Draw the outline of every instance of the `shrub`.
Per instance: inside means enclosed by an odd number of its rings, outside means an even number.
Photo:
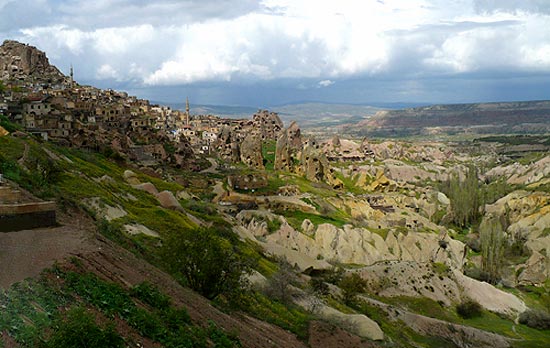
[[[203,228],[196,230],[185,230],[172,236],[165,241],[162,253],[167,268],[175,274],[184,278],[188,286],[209,299],[213,299],[221,294],[228,294],[242,290],[245,284],[244,274],[252,272],[252,261],[240,255],[235,248],[229,241],[219,236],[216,230]]]
[[[109,325],[105,328],[100,327],[96,324],[94,316],[88,313],[84,308],[77,307],[69,310],[66,314],[66,318],[57,320],[54,324],[54,330],[51,336],[46,342],[45,346],[49,348],[56,348],[60,347],[69,348],[79,348],[83,347],[92,348],[113,348],[124,347],[124,340],[115,330],[113,325]]]
[[[291,266],[286,259],[280,259],[279,262],[279,268],[277,272],[270,278],[265,288],[264,287],[264,291],[268,297],[278,300],[283,303],[287,304],[291,302],[292,297],[294,294],[292,287],[292,283],[296,281],[296,277]]]
[[[490,277],[488,273],[477,267],[473,266],[474,267],[469,267],[464,269],[464,275],[468,276],[469,277],[480,281],[489,282]]]
[[[170,297],[166,295],[159,291],[156,287],[149,283],[150,282],[145,281],[133,287],[130,292],[130,295],[135,297],[139,299],[145,303],[157,309],[161,310],[166,309],[170,306],[171,302]]]
[[[347,304],[352,303],[355,299],[357,294],[364,292],[366,287],[367,283],[358,273],[352,273],[347,275],[342,278],[338,285],[342,291],[343,301]]]
[[[309,285],[312,290],[314,294],[321,296],[325,296],[329,294],[330,290],[328,285],[325,283],[323,279],[317,278],[311,278],[309,282]]]
[[[474,300],[470,299],[466,299],[461,302],[461,303],[457,305],[456,310],[458,315],[464,319],[468,319],[476,317],[480,317],[482,314],[482,308],[480,304]]]
[[[545,330],[550,329],[550,313],[540,310],[528,310],[520,314],[519,319],[520,323],[536,329]]]

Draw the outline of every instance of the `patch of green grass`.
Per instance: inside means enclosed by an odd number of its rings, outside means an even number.
[[[433,262],[432,265],[433,270],[439,275],[444,276],[444,275],[448,275],[450,270],[449,266],[443,263],[437,262]]]
[[[275,155],[276,147],[276,141],[270,140],[269,141],[265,141],[262,145],[262,156],[264,160],[264,165],[266,169],[266,170],[271,171],[274,169]]]
[[[310,315],[300,308],[286,305],[277,301],[272,300],[259,292],[251,292],[247,298],[246,311],[256,317],[286,329],[296,334],[299,338],[303,339],[307,338],[309,323],[311,319]]]
[[[373,228],[369,228],[369,232],[370,231],[377,234],[381,236],[383,240],[386,240],[387,236],[389,232],[389,229],[385,228],[379,228],[381,229]]]
[[[315,226],[326,223],[341,227],[350,222],[347,220],[345,220],[339,217],[335,218],[335,217],[319,215],[315,214],[298,211],[281,211],[277,213],[284,215],[287,221],[294,229],[299,230],[301,229],[301,225],[305,219],[309,219]]]

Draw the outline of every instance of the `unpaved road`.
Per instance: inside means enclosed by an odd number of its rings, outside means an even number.
[[[80,252],[93,250],[96,248],[90,231],[80,228],[80,226],[68,225],[59,227],[19,231],[6,233],[0,233],[0,288],[6,288],[14,283],[39,274],[45,268],[52,266],[56,260],[60,260],[66,257]]]

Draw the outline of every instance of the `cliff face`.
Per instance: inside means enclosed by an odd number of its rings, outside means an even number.
[[[7,81],[11,79],[23,80],[29,77],[33,77],[42,80],[47,80],[53,82],[62,81],[66,77],[54,66],[50,65],[49,61],[45,53],[32,46],[20,43],[16,41],[6,40],[0,47],[0,79]]]

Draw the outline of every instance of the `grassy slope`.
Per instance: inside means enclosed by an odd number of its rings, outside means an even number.
[[[10,178],[45,197],[57,199],[61,204],[80,204],[82,199],[98,196],[103,204],[122,207],[129,214],[111,224],[100,224],[100,230],[109,237],[148,261],[161,266],[157,253],[157,240],[142,236],[129,236],[121,232],[120,226],[126,223],[140,223],[164,236],[174,233],[183,228],[195,228],[185,214],[159,208],[155,198],[145,192],[134,189],[124,182],[123,173],[126,168],[97,154],[57,147],[30,139],[23,140],[4,136],[0,141],[0,159],[12,169]],[[9,309],[1,313],[0,329],[16,339],[22,346],[35,346],[37,340],[46,340],[57,317],[63,317],[62,307],[83,306],[104,313],[103,303],[85,297],[93,295],[79,293],[79,289],[49,281],[48,275],[59,271],[54,270],[44,277],[19,284],[0,294],[0,302]],[[515,339],[524,339],[513,344],[517,346],[542,346],[550,341],[550,333],[516,325],[512,332],[513,322],[488,313],[478,319],[463,320],[457,317],[454,311],[427,305],[423,302],[417,306],[417,299],[404,299],[401,304],[415,312],[496,332]],[[252,292],[243,306],[245,310],[291,331],[303,338],[307,337],[307,324],[310,318],[305,312],[274,301],[257,292]],[[58,163],[63,173],[53,182],[41,188],[32,169],[28,172],[16,163],[25,153],[25,142],[29,148],[29,157],[45,160],[49,157],[42,149],[47,148],[62,158]],[[379,322],[388,336],[406,346],[407,339],[423,346],[436,347],[442,344],[438,339],[422,337],[409,330],[395,330],[395,323],[372,308],[361,310]],[[298,176],[270,172],[270,191],[283,184],[295,184],[304,192],[312,194],[317,200],[332,197],[337,194],[326,187],[312,183]],[[170,324],[163,321],[157,309],[149,307],[139,313],[144,324],[136,324],[134,320],[119,313],[126,310],[115,304],[112,310],[143,336],[158,341],[154,333],[147,334],[136,325],[148,325],[148,330],[165,330]],[[207,200],[196,202],[181,201],[182,205],[191,213],[216,224],[225,224]],[[290,212],[285,214],[292,224],[298,225],[305,218],[309,218],[316,224],[325,222],[341,225],[349,218],[338,211],[328,216]],[[160,190],[169,190],[175,193],[185,188],[200,196],[208,197],[201,188],[186,188],[174,182],[168,182],[151,177],[134,169],[141,181],[150,181]],[[260,258],[260,269],[263,274],[273,274],[277,267],[250,244],[241,249]],[[130,306],[141,303],[127,291],[118,289],[119,294]],[[76,272],[72,277],[73,282],[89,281],[92,276]],[[199,179],[205,179],[193,173],[178,173]],[[190,330],[191,324],[183,323],[183,330]],[[106,175],[114,180],[97,180]],[[64,280],[68,273],[64,271],[59,276]],[[107,283],[100,287],[114,286]],[[29,168],[32,163],[23,163]],[[201,335],[209,335],[205,330]],[[432,311],[424,312],[431,307]],[[31,302],[29,296],[35,299]]]

